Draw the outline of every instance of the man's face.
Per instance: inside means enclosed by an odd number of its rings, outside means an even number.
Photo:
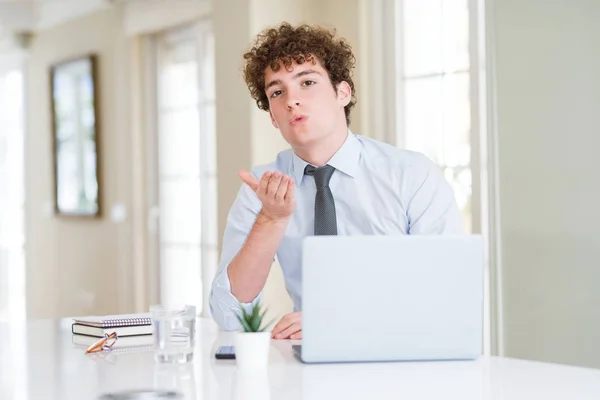
[[[344,108],[351,100],[351,88],[346,82],[339,83],[337,92],[332,85],[327,71],[323,67],[317,59],[315,64],[308,62],[301,64],[293,62],[289,71],[282,65],[276,73],[268,66],[265,72],[265,88],[270,107],[270,113],[273,125],[279,129],[284,139],[293,147],[311,146],[335,132],[346,131],[346,122]]]

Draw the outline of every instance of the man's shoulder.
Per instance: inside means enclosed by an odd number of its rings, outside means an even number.
[[[386,167],[392,167],[404,169],[408,168],[413,169],[418,167],[427,168],[435,165],[427,156],[422,153],[397,147],[381,141],[364,136],[356,135],[363,146],[366,156],[370,163],[375,164],[379,164]]]
[[[273,162],[262,164],[255,165],[251,170],[252,174],[259,178],[267,171],[280,171],[284,173],[290,173],[288,171],[292,161],[292,149],[288,149],[283,151],[279,152],[276,158]]]

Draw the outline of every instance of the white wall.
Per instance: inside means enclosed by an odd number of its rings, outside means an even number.
[[[509,356],[595,367],[600,367],[600,168],[597,161],[600,144],[600,24],[600,2],[593,0],[494,0],[492,10],[496,52],[496,60],[502,238],[502,267],[505,355]]]
[[[26,74],[28,116],[25,153],[26,159],[26,217],[27,313],[29,318],[124,312],[131,310],[133,280],[130,275],[132,254],[131,224],[129,217],[124,223],[116,224],[110,221],[110,207],[116,203],[122,203],[131,211],[131,175],[128,94],[121,89],[128,87],[129,43],[123,33],[122,8],[115,7],[39,32],[32,41]],[[93,52],[99,56],[99,137],[101,198],[103,215],[98,219],[58,218],[53,213],[52,141],[49,84],[49,67],[54,63]]]

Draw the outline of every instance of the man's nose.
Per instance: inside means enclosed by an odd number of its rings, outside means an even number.
[[[297,100],[289,100],[287,103],[287,108],[291,110],[291,109],[296,108],[299,106],[300,106],[300,102]]]
[[[292,109],[300,106],[301,103],[299,98],[296,94],[292,92],[288,92],[288,97],[286,101],[287,108],[291,110]]]

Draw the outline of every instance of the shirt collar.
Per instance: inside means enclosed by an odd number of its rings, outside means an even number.
[[[353,178],[355,177],[358,167],[358,163],[361,151],[361,144],[354,134],[348,129],[348,135],[344,143],[340,148],[326,164],[329,164],[341,172]],[[305,168],[308,163],[292,152],[293,164],[293,178],[298,185],[302,182]]]

